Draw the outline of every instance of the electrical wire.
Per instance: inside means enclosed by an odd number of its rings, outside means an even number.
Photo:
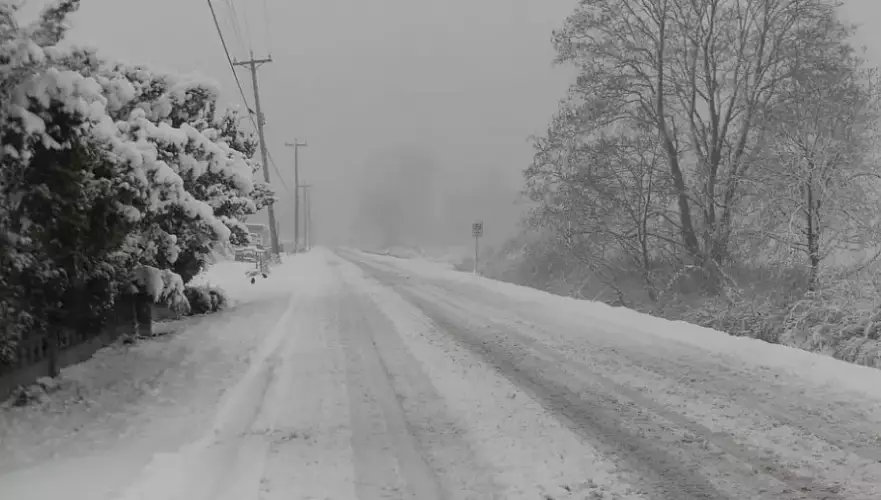
[[[250,28],[248,16],[246,11],[246,15],[243,16],[244,22],[244,35],[248,42],[248,50],[253,52],[253,39]],[[234,0],[229,0],[230,7],[232,8],[233,14],[238,21],[239,17],[234,4]]]
[[[247,51],[248,44],[245,43],[238,21],[238,18],[235,7],[232,2],[232,0],[225,0],[225,4],[229,15],[227,18],[227,22],[232,29],[236,38],[239,43],[239,47],[243,52]]]
[[[285,190],[288,194],[292,194],[291,193],[290,189],[281,173],[276,164],[269,150],[267,150],[267,155],[270,164],[277,175],[283,186]]]
[[[232,72],[241,97],[245,105],[249,112],[248,116],[255,129],[259,128],[249,105],[243,88],[237,73],[235,69],[235,65],[231,57],[224,37],[213,5],[211,0],[207,0],[217,32],[226,56],[229,66]],[[267,148],[267,155],[270,164],[273,168],[286,191],[290,194],[290,189]]]
[[[270,56],[272,52],[272,42],[271,25],[269,19],[270,18],[268,10],[268,0],[263,0],[264,21],[265,27],[267,50]]]
[[[207,0],[217,32],[219,37],[231,71],[232,71],[237,87],[247,110],[249,111],[248,115],[252,123],[256,127],[257,126],[243,89],[241,82],[235,69],[235,65],[231,57],[224,37],[218,21],[214,7],[211,0]]]

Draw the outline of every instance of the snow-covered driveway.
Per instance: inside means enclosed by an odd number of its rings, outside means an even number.
[[[72,381],[112,373],[115,382],[91,383],[104,389],[53,413],[17,410],[0,414],[0,495],[2,499],[262,500],[283,499],[600,499],[717,500],[806,499],[877,500],[881,495],[881,373],[818,356],[719,334],[482,279],[414,261],[319,249],[290,259],[267,280],[243,287],[239,305],[226,313],[195,320],[184,332],[122,352],[112,350],[64,373]]]

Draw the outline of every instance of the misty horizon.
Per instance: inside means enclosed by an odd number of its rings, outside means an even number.
[[[522,188],[522,171],[533,158],[529,135],[541,135],[570,82],[572,72],[553,65],[552,29],[558,28],[575,3],[570,0],[540,2],[494,0],[477,4],[460,0],[438,4],[392,0],[368,5],[351,1],[266,2],[256,1],[214,2],[233,59],[272,56],[273,62],[262,66],[258,73],[268,149],[285,183],[271,167],[272,185],[281,199],[276,208],[282,240],[293,232],[292,183],[293,151],[283,146],[296,138],[310,145],[300,150],[300,182],[313,184],[313,214],[316,238],[325,243],[346,242],[358,217],[359,183],[372,158],[403,150],[416,150],[433,164],[439,197],[458,209],[442,230],[445,245],[469,244],[471,219],[486,219],[487,241],[502,240],[515,232],[523,207],[515,203]],[[222,101],[233,107],[243,107],[205,2],[86,0],[72,19],[68,43],[94,45],[103,56],[175,71],[196,72],[219,82],[223,88]],[[247,70],[238,70],[249,104],[253,108],[253,94]],[[29,0],[24,13],[35,12],[44,2]],[[492,186],[482,197],[471,194],[474,186]],[[254,222],[267,221],[264,213],[251,217]],[[137,23],[118,23],[116,19],[137,19]]]
[[[325,245],[350,242],[354,230],[370,232],[361,213],[363,180],[378,170],[374,159],[413,150],[431,166],[434,204],[448,207],[449,216],[423,223],[438,225],[427,244],[470,245],[470,221],[484,219],[487,243],[498,244],[515,234],[527,203],[519,196],[523,186],[522,172],[532,161],[531,135],[541,135],[575,75],[572,68],[555,65],[551,36],[575,6],[575,0],[490,0],[478,3],[455,0],[441,4],[393,0],[366,4],[349,0],[286,2],[256,0],[215,3],[221,27],[234,60],[271,56],[274,61],[261,67],[258,74],[268,148],[273,161],[270,181],[280,199],[276,209],[282,240],[293,234],[293,151],[283,146],[296,138],[310,145],[300,150],[300,183],[311,183],[315,236]],[[222,84],[221,102],[233,108],[244,108],[205,2],[85,0],[73,18],[67,43],[93,45],[106,57],[178,72],[196,72]],[[848,0],[841,13],[850,20],[871,19],[879,7],[870,0]],[[881,34],[862,26],[856,41],[867,46],[868,59],[877,63]],[[386,194],[404,198],[413,187],[385,177]],[[247,70],[238,69],[249,106],[253,107],[253,91]],[[27,0],[22,17],[36,14],[46,1]],[[251,222],[267,222],[265,210],[252,217]],[[138,23],[119,23],[117,19],[137,19]]]

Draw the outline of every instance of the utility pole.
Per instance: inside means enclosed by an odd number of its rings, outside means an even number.
[[[300,185],[303,189],[304,210],[305,242],[305,246],[307,250],[311,250],[313,238],[312,233],[311,204],[311,199],[310,192],[311,184]]]
[[[294,197],[294,242],[295,252],[299,252],[299,210],[300,206],[299,189],[298,156],[298,151],[300,147],[305,147],[309,146],[306,142],[300,143],[296,138],[293,143],[286,143],[285,146],[294,148],[294,184],[295,188]]]
[[[306,212],[307,222],[308,232],[307,230],[308,240],[308,248],[311,250],[313,246],[313,221],[311,215],[311,184],[306,193],[307,208]]]
[[[268,155],[264,133],[264,126],[265,120],[262,112],[258,86],[257,71],[258,67],[266,63],[272,62],[271,57],[263,59],[255,59],[252,51],[250,60],[245,61],[233,62],[233,66],[240,66],[248,68],[251,72],[255,101],[255,109],[258,134],[260,142],[264,180],[266,183],[270,183],[270,177],[268,165]],[[274,208],[271,203],[267,208],[268,211],[272,253],[277,256],[279,255],[279,245],[276,220]]]

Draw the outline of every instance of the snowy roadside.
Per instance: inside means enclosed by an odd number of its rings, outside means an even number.
[[[522,389],[500,375],[476,355],[453,342],[448,333],[441,330],[416,307],[390,288],[367,276],[353,264],[347,262],[339,266],[346,281],[365,293],[393,324],[395,330],[433,384],[443,396],[451,414],[472,444],[483,467],[474,472],[484,475],[496,486],[498,498],[524,499],[541,498],[565,499],[572,498],[599,498],[638,499],[645,498],[617,470],[616,465],[573,433]]]
[[[173,450],[204,426],[204,421],[212,416],[226,389],[243,374],[254,351],[288,306],[288,299],[296,283],[270,278],[251,285],[244,276],[244,263],[226,262],[217,263],[199,281],[223,287],[233,301],[230,308],[217,314],[189,318],[158,326],[159,330],[172,328],[174,334],[141,341],[131,345],[115,345],[102,349],[86,362],[64,369],[55,390],[39,404],[20,408],[7,406],[0,409],[0,498],[57,498],[59,491],[76,492],[78,498],[99,498],[127,484],[154,453]],[[300,258],[276,268],[280,275],[297,275],[297,267],[308,268],[309,263]]]
[[[296,256],[285,256],[285,261],[281,264],[272,268],[270,274],[266,279],[258,278],[252,286],[246,276],[246,272],[254,267],[253,263],[220,260],[209,268],[209,271],[194,278],[191,284],[195,286],[207,285],[217,287],[225,291],[230,301],[231,306],[247,303],[258,302],[285,296],[295,289],[298,283],[287,281],[286,277],[291,275],[290,270],[298,267],[303,267],[304,262],[314,262],[307,253]]]
[[[752,340],[746,342],[711,330],[704,338],[687,331],[684,336],[677,330],[682,324],[640,315],[637,321],[607,307],[592,308],[592,304],[440,269],[432,264],[369,256],[364,261],[382,270],[383,282],[415,293],[448,318],[455,318],[469,325],[484,344],[498,342],[502,350],[525,348],[526,355],[515,354],[519,366],[529,358],[547,358],[542,377],[558,372],[560,380],[589,395],[594,389],[622,402],[621,424],[635,425],[646,417],[625,415],[624,409],[637,408],[657,422],[643,427],[641,436],[654,436],[670,450],[680,450],[718,484],[725,484],[735,473],[753,468],[761,474],[728,485],[758,485],[760,478],[771,488],[794,488],[808,492],[804,498],[877,498],[881,475],[881,401],[870,393],[881,372],[814,354]],[[748,351],[726,350],[728,338],[737,346],[749,345]],[[824,363],[828,371],[818,376],[810,370]],[[814,362],[798,365],[797,360],[808,358]],[[589,408],[596,412],[600,401],[594,401]],[[867,386],[859,372],[869,373]],[[695,447],[695,443],[706,443],[710,448]]]
[[[735,363],[760,368],[774,369],[820,386],[863,395],[881,403],[881,370],[855,365],[823,355],[745,337],[735,337],[722,332],[680,321],[671,321],[621,307],[613,307],[602,303],[559,296],[539,290],[484,278],[479,278],[467,273],[454,272],[431,261],[371,255],[370,259],[401,269],[418,276],[464,285],[472,289],[494,292],[530,311],[544,311],[555,317],[578,318],[589,324],[614,330],[617,335],[625,335],[632,340],[652,345],[664,345],[673,342],[697,348]]]
[[[365,249],[360,251],[374,255],[404,259],[424,260],[447,269],[453,270],[464,261],[469,259],[473,259],[473,249],[462,247],[418,247],[397,246],[388,248],[373,250],[369,250]]]
[[[614,466],[581,440],[519,388],[494,372],[487,364],[449,341],[446,334],[431,327],[428,319],[394,292],[363,275],[358,269],[323,250],[314,251],[324,262],[316,262],[309,276],[297,276],[310,286],[292,296],[290,315],[285,314],[253,356],[246,374],[224,395],[218,411],[183,447],[156,455],[119,498],[126,500],[280,498],[449,498],[572,499],[601,494],[622,499],[645,498],[615,474]]]
[[[315,251],[294,257],[273,272],[273,277],[283,277],[290,287],[283,313],[277,316],[258,346],[250,354],[246,369],[224,393],[212,413],[202,420],[202,425],[176,447],[156,453],[113,499],[136,500],[169,500],[173,499],[238,500],[242,498],[255,498],[259,489],[264,486],[263,475],[275,447],[295,439],[302,430],[290,428],[294,416],[300,419],[310,416],[315,409],[302,406],[317,398],[326,398],[328,391],[315,391],[314,380],[322,373],[308,373],[312,378],[293,375],[301,366],[290,359],[311,340],[317,339],[330,291],[339,286],[323,252]],[[259,295],[270,295],[283,286],[279,284]],[[314,426],[322,422],[308,422]]]

